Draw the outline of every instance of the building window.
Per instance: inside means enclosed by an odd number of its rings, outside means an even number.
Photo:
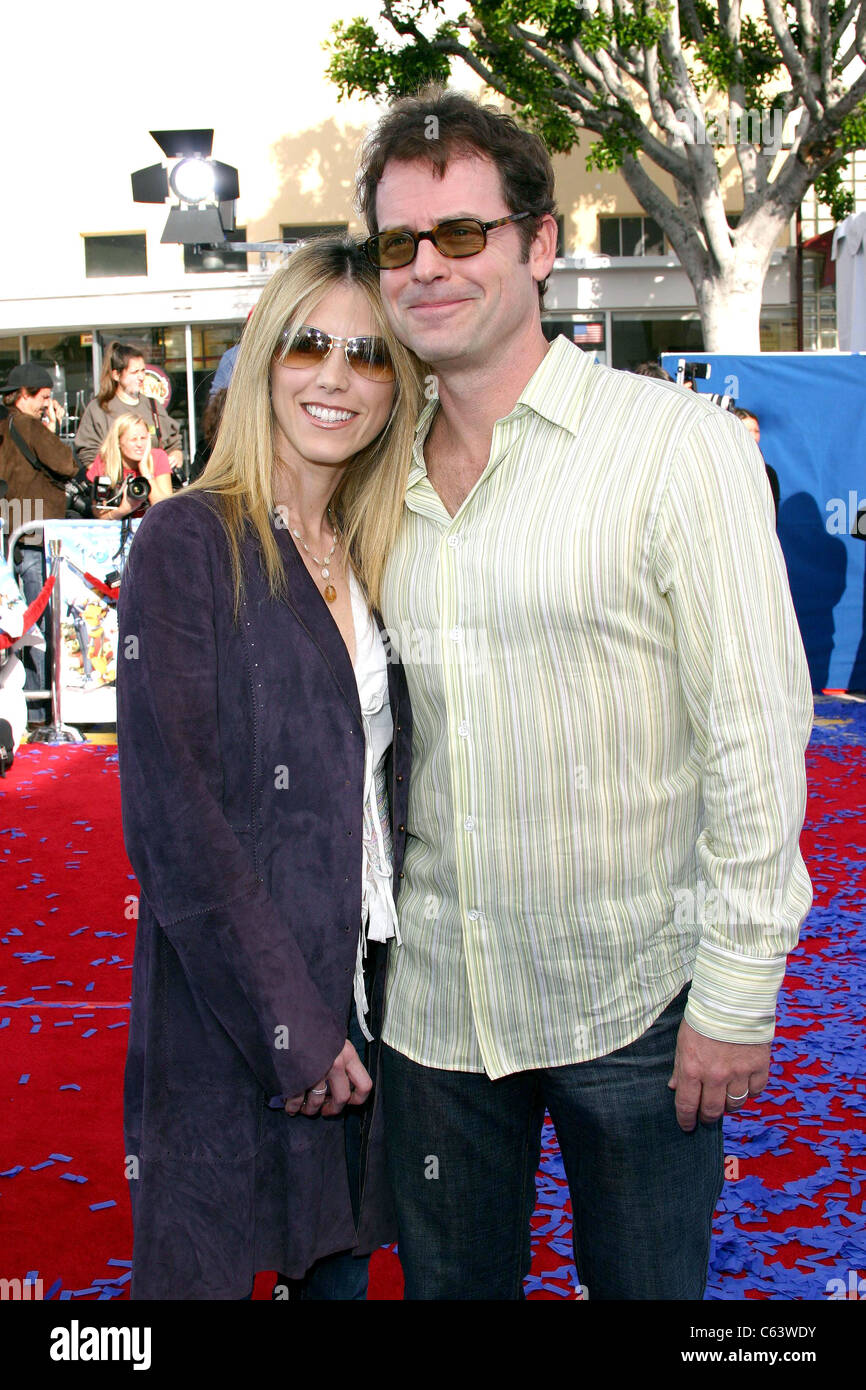
[[[348,222],[339,223],[291,224],[281,224],[280,234],[283,242],[290,242],[306,241],[320,236],[339,235],[347,234],[348,228]]]
[[[247,253],[243,251],[232,251],[228,243],[224,245],[203,246],[184,245],[184,271],[190,273],[247,272]],[[238,227],[230,235],[230,241],[242,242],[246,240],[246,228]]]
[[[662,229],[652,218],[644,216],[626,216],[622,217],[603,217],[599,219],[600,254],[614,257],[633,256],[665,255],[664,235]]]
[[[663,353],[676,352],[702,352],[704,348],[702,328],[698,314],[683,315],[672,312],[653,316],[627,311],[612,314],[612,352],[610,364],[615,368],[631,369],[644,361],[658,361]]]
[[[97,278],[147,275],[146,235],[142,233],[117,235],[84,235],[85,269],[86,278]]]
[[[863,210],[866,206],[866,150],[856,150],[846,155],[847,169],[841,172],[842,187],[854,193],[855,212]],[[813,185],[807,192],[801,205],[802,221],[802,236],[804,240],[828,230],[832,230],[835,224],[828,208],[818,202]]]

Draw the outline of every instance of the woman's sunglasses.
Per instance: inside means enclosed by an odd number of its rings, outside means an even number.
[[[379,269],[401,268],[414,261],[421,240],[429,240],[442,255],[452,258],[463,258],[479,254],[486,246],[487,232],[533,215],[529,212],[520,212],[487,222],[471,217],[464,217],[446,220],[426,231],[414,232],[407,230],[386,230],[371,237],[363,243],[368,259]]]
[[[342,346],[348,366],[364,379],[376,382],[389,382],[395,380],[395,370],[387,347],[383,339],[371,336],[345,338],[329,334],[312,326],[302,326],[295,334],[286,329],[275,351],[275,360],[283,366],[294,369],[315,367],[325,361],[334,346]]]

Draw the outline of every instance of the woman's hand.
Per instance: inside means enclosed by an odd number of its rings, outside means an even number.
[[[372,1080],[352,1044],[348,1039],[326,1077],[305,1093],[289,1098],[285,1104],[285,1112],[293,1116],[300,1113],[311,1118],[319,1114],[330,1116],[339,1114],[346,1104],[361,1105],[366,1101],[372,1090]]]

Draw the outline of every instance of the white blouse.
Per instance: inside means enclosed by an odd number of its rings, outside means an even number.
[[[365,738],[361,924],[355,970],[354,995],[359,1025],[368,1041],[373,1039],[363,1017],[369,1010],[364,981],[364,962],[367,952],[367,940],[385,941],[392,937],[401,944],[392,888],[392,838],[384,762],[393,739],[393,721],[390,707],[386,652],[377,624],[370,613],[363,593],[354,575],[350,573],[350,593],[355,634],[355,671]]]

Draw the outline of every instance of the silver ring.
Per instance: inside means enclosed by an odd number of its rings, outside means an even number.
[[[311,1094],[318,1095],[322,1095],[327,1094],[328,1090],[327,1086],[318,1089],[316,1088],[311,1088]]]
[[[726,1098],[731,1101],[735,1102],[739,1102],[745,1099],[749,1096],[748,1088],[747,1091],[741,1095],[735,1096],[726,1091]]]

